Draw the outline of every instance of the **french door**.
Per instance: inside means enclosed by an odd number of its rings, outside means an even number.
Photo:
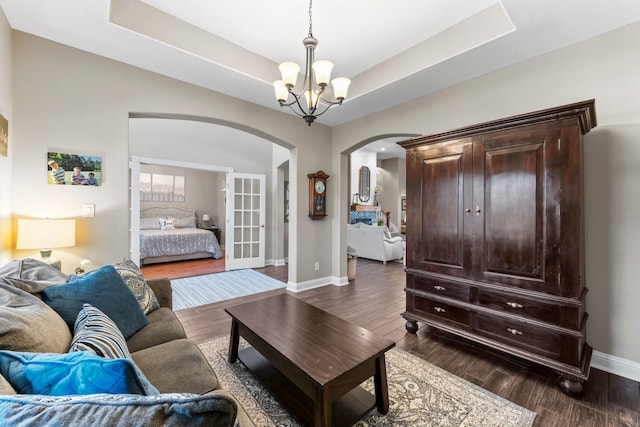
[[[225,247],[226,251],[225,269],[230,270],[249,268],[259,268],[265,266],[265,217],[266,175],[228,172],[227,176],[226,237]]]

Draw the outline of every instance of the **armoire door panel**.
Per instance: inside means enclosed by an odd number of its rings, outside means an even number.
[[[543,225],[542,216],[544,201],[544,180],[543,167],[544,161],[543,144],[529,144],[520,146],[486,151],[485,156],[484,178],[485,244],[484,263],[485,271],[494,273],[543,279]]]
[[[423,161],[423,231],[424,256],[423,261],[441,263],[461,267],[463,263],[462,256],[462,234],[463,230],[460,213],[463,205],[463,192],[462,155],[455,155],[434,159],[427,159]]]
[[[461,144],[454,147],[449,147],[433,152],[430,156],[421,158],[420,174],[421,178],[420,205],[422,214],[420,218],[420,238],[421,242],[420,267],[428,271],[450,274],[456,276],[464,274],[466,262],[470,255],[469,251],[465,252],[466,242],[469,233],[465,229],[465,199],[469,197],[470,191],[466,182],[471,177],[472,153],[471,144]]]

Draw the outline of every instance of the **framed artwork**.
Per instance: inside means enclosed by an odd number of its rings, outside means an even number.
[[[102,167],[102,158],[98,156],[79,154],[73,154],[58,152],[47,152],[47,180],[48,184],[57,185],[70,185],[101,186],[103,178]]]
[[[144,202],[185,202],[185,176],[171,175],[152,173],[140,173],[140,200]]]
[[[284,222],[287,223],[289,222],[289,181],[284,181]]]
[[[401,198],[401,209],[402,211],[406,211],[406,197],[404,196],[402,197]]]
[[[7,157],[8,153],[8,121],[0,114],[0,155],[6,157]]]

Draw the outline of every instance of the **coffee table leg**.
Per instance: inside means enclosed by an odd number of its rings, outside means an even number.
[[[375,372],[374,381],[376,401],[376,406],[379,413],[384,415],[388,413],[389,409],[388,387],[386,371],[385,357],[383,353],[381,356],[376,359],[375,366]]]
[[[237,321],[233,318],[231,327],[230,338],[228,359],[229,363],[234,363],[238,358],[239,336],[239,329]]]
[[[321,387],[317,387],[316,390],[314,424],[315,427],[332,427],[332,407],[331,402],[327,400]]]

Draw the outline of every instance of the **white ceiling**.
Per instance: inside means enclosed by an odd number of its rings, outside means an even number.
[[[319,41],[315,58],[334,61],[334,75],[347,77],[353,80],[347,100],[318,119],[319,123],[335,126],[577,42],[640,20],[640,0],[406,0],[396,1],[372,0],[317,0],[313,5],[313,34]],[[288,59],[303,65],[305,53],[301,42],[309,30],[308,2],[304,0],[236,0],[232,1],[190,0],[0,0],[0,4],[12,28],[246,100],[272,109],[281,109],[275,100],[271,82],[279,78],[277,64]]]

